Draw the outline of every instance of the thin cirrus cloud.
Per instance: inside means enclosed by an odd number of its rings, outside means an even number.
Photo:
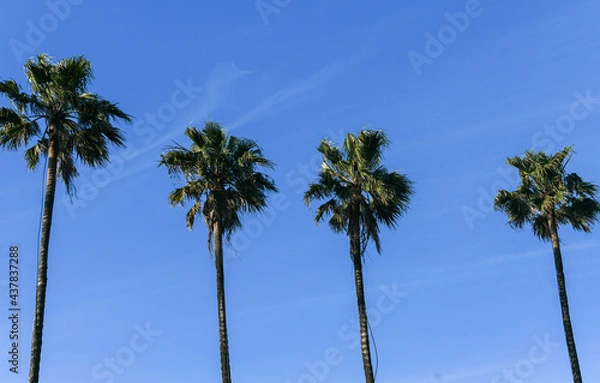
[[[156,161],[148,161],[143,155],[160,146],[164,145],[175,137],[180,136],[183,128],[190,125],[197,119],[205,119],[222,105],[229,92],[230,87],[239,79],[252,73],[252,71],[239,69],[234,62],[219,64],[213,69],[202,87],[202,91],[198,101],[195,101],[193,105],[186,108],[192,110],[179,118],[179,120],[169,124],[171,128],[169,132],[163,136],[157,139],[151,144],[145,146],[137,151],[134,162],[136,166],[129,166],[129,169],[123,172],[113,179],[115,181],[127,177],[133,176],[150,168],[157,167]]]
[[[483,271],[492,267],[529,258],[544,256],[548,255],[548,249],[541,249],[530,250],[511,254],[495,256],[479,261],[466,263],[461,265],[445,267],[437,271],[450,276],[439,278],[424,278],[417,276],[411,280],[407,280],[398,284],[398,288],[403,291],[411,289],[416,289],[426,287],[437,284],[449,283],[468,278],[472,278],[475,270],[479,270]],[[236,316],[251,316],[259,313],[276,312],[279,314],[295,312],[299,310],[303,310],[313,306],[323,305],[354,294],[354,291],[349,290],[344,292],[304,298],[290,302],[261,307],[254,309],[237,312]],[[575,253],[586,250],[600,247],[600,242],[583,241],[578,243],[565,247],[565,251]],[[368,289],[366,293],[378,291],[380,287]],[[430,270],[426,273],[430,274],[436,270]]]
[[[325,83],[335,76],[341,70],[341,66],[337,61],[321,69],[309,76],[303,79],[281,89],[265,99],[256,107],[230,124],[227,129],[232,130],[246,124],[260,119],[271,113],[285,108],[285,104],[292,105],[291,101],[306,95],[312,90],[317,88]]]
[[[549,246],[540,247],[538,249],[525,251],[511,254],[505,254],[494,256],[480,260],[452,267],[445,266],[443,270],[439,269],[438,271],[446,272],[450,270],[459,271],[464,271],[493,266],[503,263],[507,263],[533,257],[547,256],[550,253]],[[583,241],[570,245],[564,246],[563,251],[566,252],[576,253],[582,250],[586,250],[600,247],[600,242],[594,241]]]
[[[381,44],[380,37],[385,32],[388,21],[376,25],[368,35],[362,36],[353,46],[353,50],[342,59],[337,60],[325,66],[311,74],[282,88],[266,98],[254,108],[226,126],[229,131],[239,128],[244,125],[264,118],[270,114],[288,109],[308,99],[310,92],[317,89],[333,79],[343,74],[366,57],[375,53]],[[236,80],[254,72],[249,70],[239,70],[235,64],[221,65],[214,69],[206,82],[204,96],[195,104],[201,107],[194,113],[189,125],[194,121],[207,119],[212,112],[220,106],[227,93],[228,86]],[[179,135],[181,131],[179,124],[173,123],[174,128],[166,135],[159,139],[154,143],[141,150],[141,155]],[[146,162],[124,173],[121,177],[134,175],[156,165],[156,162]]]
[[[319,87],[336,75],[341,69],[341,65],[336,62],[321,69],[307,77],[283,88],[267,98],[255,108],[227,126],[227,130],[230,131],[250,122],[263,118],[268,114],[281,109],[286,102],[288,107],[293,104],[293,101],[299,102],[302,96],[307,95],[310,91]],[[214,81],[212,90],[207,86],[206,97],[208,102],[200,101],[201,109],[193,114],[197,117],[191,121],[205,119],[214,110],[218,107],[220,101],[224,95],[220,87],[214,85],[223,83],[220,81]],[[140,151],[140,154],[147,152],[160,145],[164,145],[167,141],[181,134],[181,129],[178,124],[173,124],[174,128],[170,133],[157,140],[156,142]],[[126,172],[119,178],[134,175],[151,167],[155,167],[156,163],[147,161]],[[243,74],[252,73],[249,71],[242,71]]]
[[[310,92],[324,85],[331,80],[344,74],[365,58],[376,54],[379,49],[383,46],[382,37],[386,34],[388,29],[393,22],[393,18],[390,18],[376,24],[365,34],[351,44],[352,51],[340,54],[343,58],[332,62],[313,73],[279,90],[267,97],[254,108],[228,125],[229,130],[236,129],[251,122],[257,121],[273,113],[280,112],[290,108],[307,99]]]
[[[205,82],[200,99],[193,105],[186,108],[193,110],[177,121],[170,124],[171,128],[169,133],[158,139],[153,143],[140,150],[138,154],[143,154],[156,147],[181,134],[181,122],[185,120],[194,120],[207,118],[210,114],[223,104],[223,101],[227,95],[231,85],[241,78],[253,72],[252,71],[239,69],[235,63],[223,63],[218,65],[213,69]]]

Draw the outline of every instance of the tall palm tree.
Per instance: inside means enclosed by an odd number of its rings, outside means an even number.
[[[379,223],[394,229],[400,217],[407,211],[413,191],[412,183],[406,176],[394,171],[388,171],[382,163],[384,149],[390,145],[385,132],[364,129],[356,136],[348,133],[341,148],[327,140],[322,140],[318,148],[324,159],[316,182],[310,185],[303,198],[307,205],[316,200],[326,200],[317,210],[314,219],[318,224],[328,215],[330,228],[335,232],[346,234],[350,241],[350,254],[353,266],[359,317],[362,358],[367,383],[374,383],[374,378],[369,339],[367,311],[365,299],[362,268],[366,246],[372,240],[379,254],[381,250]]]
[[[14,79],[0,82],[0,94],[6,96],[13,106],[0,108],[0,147],[10,150],[16,150],[22,146],[28,146],[32,140],[36,142],[24,152],[28,169],[35,169],[43,156],[47,156],[47,175],[42,224],[40,253],[37,280],[35,315],[33,329],[29,379],[30,383],[38,383],[42,346],[42,337],[47,283],[48,251],[52,221],[57,175],[61,177],[71,198],[76,194],[74,180],[78,177],[77,162],[95,168],[109,163],[109,145],[124,146],[124,140],[120,129],[114,126],[117,121],[130,122],[130,117],[118,108],[117,104],[112,103],[95,94],[87,92],[93,76],[91,63],[81,55],[55,62],[45,55],[38,55],[36,59],[29,59],[24,66],[31,92],[26,94]]]
[[[229,239],[232,233],[241,227],[240,215],[245,212],[260,213],[266,208],[267,194],[278,190],[270,177],[263,173],[259,172],[259,168],[273,168],[273,163],[264,156],[261,148],[253,140],[231,136],[217,123],[208,121],[201,132],[191,126],[186,129],[185,134],[192,142],[190,149],[179,145],[168,147],[169,151],[161,156],[159,166],[166,166],[170,175],[184,177],[185,185],[174,190],[168,197],[172,206],[183,205],[189,201],[192,205],[186,216],[187,229],[192,229],[197,215],[201,214],[208,229],[208,250],[215,255],[221,367],[223,383],[231,383],[225,297],[223,250],[223,239]]]
[[[593,222],[597,221],[600,210],[600,204],[596,198],[597,186],[584,181],[575,173],[566,173],[566,167],[572,153],[572,147],[567,147],[551,156],[542,152],[527,151],[522,157],[507,158],[507,163],[517,168],[522,182],[515,191],[500,190],[495,199],[495,208],[508,216],[508,224],[515,229],[522,229],[526,224],[532,226],[534,234],[543,241],[550,241],[552,245],[564,328],[574,383],[581,383],[582,379],[571,322],[558,230],[560,225],[571,225],[574,229],[590,233]]]

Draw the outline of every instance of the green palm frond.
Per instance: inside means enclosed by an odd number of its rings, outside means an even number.
[[[509,219],[509,224],[511,227],[520,229],[526,224],[530,222],[533,216],[532,208],[526,197],[522,193],[514,192],[509,192],[505,190],[500,190],[497,195],[494,202],[494,206],[496,210],[505,211]]]
[[[383,223],[386,224],[386,221],[382,220],[378,217],[377,217],[371,204],[365,203],[361,200],[360,207],[361,237],[361,254],[364,255],[369,241],[372,241],[377,252],[381,254],[381,244],[379,236],[380,230],[379,223]],[[395,223],[390,227],[395,227]]]
[[[41,54],[36,57],[37,61],[34,59],[28,59],[24,66],[26,75],[29,81],[33,93],[41,96],[44,102],[48,102],[50,97],[54,93],[58,93],[59,89],[52,89],[52,61],[50,57],[44,54]]]
[[[342,234],[346,234],[348,230],[348,225],[349,217],[348,204],[344,203],[336,205],[332,211],[328,223],[330,228],[333,232]]]
[[[75,94],[80,94],[85,92],[94,76],[93,75],[91,63],[82,56],[75,56],[75,57],[63,59],[54,67],[54,74],[53,79],[61,88],[66,89],[73,90]]]
[[[40,156],[47,155],[48,147],[48,142],[47,138],[42,138],[44,139],[39,140],[36,144],[26,150],[24,155],[28,169],[35,170],[40,160]]]
[[[201,201],[197,200],[193,203],[193,204],[189,211],[186,214],[186,224],[188,228],[188,229],[192,230],[194,225],[196,216],[202,211],[202,205]]]
[[[337,164],[341,163],[343,159],[343,155],[339,147],[336,147],[334,143],[330,141],[326,140],[322,140],[318,147],[318,151],[323,155],[324,159],[328,163],[333,164]]]
[[[58,172],[64,183],[66,187],[68,196],[72,196],[76,194],[76,189],[73,180],[77,178],[79,174],[77,169],[74,163],[73,157],[61,152],[59,155],[59,165]]]
[[[592,198],[596,195],[598,190],[597,186],[591,183],[583,181],[576,173],[566,174],[565,181],[565,189],[571,192],[576,195],[586,197]]]
[[[600,213],[600,203],[595,198],[585,197],[570,197],[565,205],[569,208],[562,208],[557,210],[557,219],[559,223],[564,225],[567,224],[571,225],[575,230],[582,231],[589,233],[594,225],[598,220]]]
[[[31,121],[27,116],[20,114],[15,110],[7,108],[0,108],[0,147],[12,151],[16,150],[22,146],[26,146],[30,140],[40,135],[40,129],[38,124],[35,120]]]
[[[383,150],[389,146],[389,140],[382,130],[374,131],[366,130],[364,134],[359,134],[358,138],[359,142],[358,148],[358,158],[360,158],[360,164],[368,169],[372,169],[378,166],[383,159]]]
[[[544,241],[549,241],[551,238],[551,233],[548,225],[548,221],[546,216],[542,214],[537,214],[530,218],[532,226],[533,231],[535,236]]]
[[[326,216],[330,216],[335,214],[337,209],[339,208],[340,204],[338,200],[334,198],[331,198],[331,199],[318,207],[315,216],[315,222],[319,223],[320,222],[321,222],[325,215]]]
[[[21,115],[28,113],[35,113],[36,107],[38,106],[37,99],[34,95],[29,95],[23,92],[17,82],[13,80],[0,81],[0,95],[4,95],[10,102],[14,108],[17,113]]]
[[[196,197],[204,195],[207,191],[206,186],[204,180],[191,180],[187,182],[184,186],[177,188],[169,194],[169,201],[172,206],[180,205],[184,206],[186,202],[195,201],[199,198]]]

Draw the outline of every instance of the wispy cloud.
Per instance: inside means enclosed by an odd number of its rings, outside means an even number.
[[[377,27],[369,38],[361,42],[361,46],[346,57],[331,63],[304,78],[282,88],[266,98],[255,107],[226,126],[229,131],[240,127],[251,122],[259,120],[272,113],[283,111],[305,100],[310,96],[310,92],[319,88],[334,78],[343,74],[354,65],[373,52],[377,44],[373,43],[381,32],[381,28]],[[181,134],[181,124],[191,125],[197,121],[201,122],[209,117],[211,113],[219,107],[227,92],[228,86],[240,77],[253,73],[249,70],[241,70],[233,63],[215,68],[206,83],[204,95],[196,102],[197,108],[191,117],[184,121],[172,124],[174,128],[168,133],[140,151],[140,155],[150,151],[155,148],[166,143]],[[156,162],[146,162],[125,172],[120,178],[136,174],[156,165]]]
[[[329,304],[342,301],[349,297],[354,297],[356,291],[352,290],[347,290],[347,291],[320,296],[315,296],[280,304],[265,306],[253,309],[240,311],[235,314],[240,316],[255,315],[259,313],[271,312],[275,312],[279,314],[292,312],[309,308],[312,306]],[[381,290],[382,286],[365,289],[366,294],[374,293]]]
[[[459,271],[464,271],[493,266],[503,263],[507,263],[523,259],[544,256],[548,256],[551,252],[548,246],[541,247],[538,249],[530,250],[508,254],[505,254],[493,256],[479,260],[454,266],[434,269],[433,270],[438,272]],[[600,247],[600,242],[596,241],[584,241],[569,245],[563,246],[563,251],[570,251],[575,252]]]
[[[368,29],[368,32],[352,45],[354,51],[347,53],[344,57],[325,66],[316,72],[277,91],[273,94],[267,97],[254,108],[240,117],[232,123],[227,126],[230,131],[251,122],[259,120],[272,113],[279,112],[288,108],[300,102],[304,99],[308,98],[310,92],[318,88],[334,78],[342,75],[366,57],[374,54],[383,44],[381,36],[385,35],[393,22],[393,17],[382,21]]]
[[[306,95],[312,90],[317,88],[328,81],[341,71],[342,67],[340,63],[336,62],[332,64],[328,65],[309,76],[281,89],[265,99],[256,107],[236,120],[228,126],[229,131],[235,129],[243,125],[261,118],[268,114],[285,108],[285,103],[291,104],[290,101]]]
[[[517,253],[500,255],[473,262],[463,264],[452,267],[447,267],[436,269],[429,269],[428,272],[435,275],[428,278],[414,278],[398,284],[399,288],[403,290],[419,288],[436,284],[452,282],[473,276],[473,270],[487,268],[496,266],[502,263],[508,263],[528,258],[546,256],[549,254],[549,249],[541,249],[530,250]],[[292,312],[309,308],[316,305],[320,305],[337,301],[346,297],[355,295],[353,289],[348,291],[325,295],[309,297],[293,301],[280,304],[265,306],[249,310],[240,311],[236,315],[242,316],[253,315],[260,313],[271,312],[275,312],[279,314]],[[575,252],[593,248],[600,247],[600,242],[594,241],[586,241],[563,247],[565,251],[570,251]],[[378,291],[380,286],[366,290],[367,293]]]
[[[163,145],[168,141],[181,134],[184,127],[189,126],[195,122],[202,122],[209,117],[211,113],[221,105],[228,92],[229,88],[235,81],[244,76],[252,73],[252,71],[239,69],[236,64],[232,62],[218,65],[212,70],[204,85],[204,89],[194,106],[189,107],[190,112],[188,116],[182,117],[177,121],[171,124],[172,128],[169,133],[156,140],[153,144],[149,145],[140,151],[140,154],[147,152],[158,146]]]
[[[158,138],[151,144],[145,146],[137,151],[137,158],[143,158],[143,155],[158,147],[165,145],[175,138],[181,135],[185,127],[191,126],[195,123],[202,124],[217,108],[221,106],[228,93],[230,88],[235,81],[242,77],[252,73],[252,71],[239,69],[234,62],[219,64],[212,70],[203,86],[203,91],[193,105],[186,108],[191,111],[169,125],[171,128],[168,133]],[[135,175],[157,165],[157,161],[151,161],[143,160],[138,162],[135,166],[131,166],[114,180]]]
[[[471,278],[478,272],[484,272],[493,267],[498,267],[502,264],[508,264],[529,258],[542,257],[551,256],[551,249],[543,248],[531,250],[510,254],[499,255],[479,260],[456,265],[440,267],[430,267],[420,273],[425,277],[415,277],[400,284],[399,287],[403,289],[414,289],[439,284],[445,284]],[[572,245],[563,247],[563,251],[574,253],[584,250],[600,247],[600,242],[596,241],[584,241]],[[418,275],[419,273],[415,273],[412,275]]]

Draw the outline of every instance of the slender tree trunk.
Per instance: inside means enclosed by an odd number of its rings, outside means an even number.
[[[231,383],[231,376],[229,355],[228,336],[227,329],[225,296],[224,279],[223,243],[222,230],[220,219],[217,219],[214,225],[214,245],[216,268],[217,294],[219,325],[220,347],[220,352],[222,376],[222,383]]]
[[[362,259],[360,237],[360,225],[357,208],[356,206],[351,213],[350,222],[350,251],[354,266],[355,282],[358,309],[360,329],[361,349],[366,383],[374,383],[374,378],[371,357],[369,337],[367,312],[366,308],[363,279],[362,266]]]
[[[559,291],[560,301],[562,312],[563,323],[566,339],[574,383],[582,383],[582,377],[579,364],[573,331],[571,321],[563,265],[558,232],[558,228],[553,214],[551,214],[548,221],[550,230],[556,271]]]
[[[40,253],[37,278],[36,299],[35,313],[32,338],[30,362],[29,383],[38,383],[41,358],[43,329],[44,319],[47,284],[48,254],[51,226],[52,222],[54,201],[56,185],[57,165],[57,157],[58,142],[56,137],[51,136],[49,140],[48,159],[47,180],[44,204],[41,238]]]

